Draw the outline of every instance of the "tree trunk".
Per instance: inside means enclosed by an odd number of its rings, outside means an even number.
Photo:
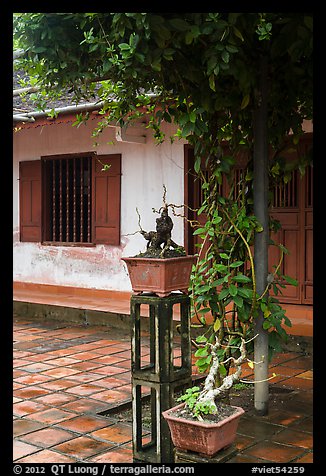
[[[267,114],[267,63],[266,58],[262,58],[261,63],[261,78],[259,94],[259,103],[254,112],[253,122],[254,142],[254,213],[263,228],[263,231],[255,234],[254,249],[254,261],[256,276],[257,293],[261,295],[267,286],[268,264],[269,222],[268,203],[268,165]],[[255,334],[258,334],[254,342],[254,348],[255,376],[254,403],[256,412],[262,415],[268,414],[269,385],[267,380],[268,376],[268,332],[262,328],[264,319],[263,312],[259,310],[258,318],[255,323]]]

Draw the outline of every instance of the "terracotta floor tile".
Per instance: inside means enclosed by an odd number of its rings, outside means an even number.
[[[99,374],[94,373],[90,372],[79,372],[81,373],[71,376],[71,380],[72,379],[76,381],[76,384],[81,383],[96,382],[96,385],[98,381],[101,380],[101,375]]]
[[[123,358],[131,360],[131,350],[127,350],[119,352],[118,352],[113,355],[116,357],[123,357]]]
[[[297,376],[298,378],[313,379],[313,371],[311,370],[309,370],[299,374]]]
[[[13,414],[19,416],[24,416],[30,414],[48,409],[49,407],[40,403],[39,403],[32,401],[22,401],[13,405]]]
[[[53,366],[46,364],[38,362],[23,366],[24,371],[33,373],[40,372],[44,372],[42,371],[53,369]]]
[[[98,385],[94,384],[86,383],[84,384],[75,386],[66,390],[68,392],[78,396],[87,396],[96,393],[97,393],[104,389]]]
[[[49,408],[49,409],[42,411],[30,414],[28,418],[44,423],[52,424],[57,423],[66,419],[72,418],[77,415],[76,414],[72,412],[70,412],[55,408]]]
[[[247,456],[247,455],[256,457],[268,461],[281,463],[288,462],[299,456],[303,453],[303,448],[300,448],[267,441],[262,441],[244,451],[244,455]]]
[[[27,359],[31,362],[40,362],[41,359],[43,361],[41,362],[46,362],[51,359],[53,359],[56,357],[53,357],[51,352],[42,352],[41,354],[39,353],[34,353],[27,357],[25,358]]]
[[[103,367],[103,365],[96,363],[91,360],[89,361],[81,361],[75,364],[73,364],[69,365],[69,368],[75,369],[83,371],[87,371]]]
[[[75,457],[79,459],[83,460],[90,457],[102,452],[107,449],[111,446],[108,442],[104,442],[93,439],[85,436],[82,436],[66,442],[55,446],[51,449],[57,450],[67,455]]]
[[[295,354],[292,352],[279,352],[281,353],[274,354],[273,359],[272,357],[271,365],[277,365],[280,363],[285,362],[289,360],[293,360],[295,358]]]
[[[76,381],[68,379],[57,379],[44,383],[40,384],[41,387],[48,390],[54,391],[61,390],[65,390],[71,387],[77,386],[76,385]]]
[[[60,357],[58,358],[52,358],[46,361],[50,364],[53,366],[66,366],[80,362],[82,360],[69,357]]]
[[[238,450],[240,451],[252,445],[255,441],[256,440],[252,437],[241,435],[237,435],[236,438],[235,442],[234,442]]]
[[[51,394],[36,398],[34,401],[43,403],[50,406],[60,406],[60,407],[64,404],[75,401],[77,397],[58,391],[60,392],[51,393]]]
[[[299,431],[304,431],[312,433],[313,431],[313,421],[312,417],[306,417],[308,418],[301,419],[295,422],[295,424],[291,426],[292,429],[301,430]]]
[[[302,417],[301,415],[296,413],[284,411],[277,408],[273,408],[271,409],[270,409],[267,418],[266,416],[266,421],[279,425],[283,425],[285,426],[290,425],[297,421],[301,419]]]
[[[54,464],[63,463],[74,463],[77,461],[76,460],[72,458],[50,450],[45,449],[40,451],[39,452],[21,459],[17,460],[17,462],[22,463],[56,463]]]
[[[125,369],[131,369],[131,361],[126,359],[127,360],[121,361],[119,362],[119,366],[124,368]]]
[[[15,371],[14,369],[12,375],[14,380],[15,379],[25,376],[28,376],[29,375],[28,372],[24,372],[23,370],[17,369]]]
[[[50,351],[50,350],[45,354],[48,356],[49,356],[54,359],[55,358],[66,357],[73,354],[76,355],[76,349],[67,347],[69,348],[67,348],[54,350]],[[75,357],[78,359],[79,359],[79,357]]]
[[[131,396],[131,393],[128,393],[116,390],[106,390],[104,391],[92,394],[92,398],[109,403],[116,403],[121,402],[126,400],[130,400]]]
[[[30,444],[18,440],[14,440],[13,445],[13,461],[15,461],[18,459],[36,452],[40,450],[40,448]]]
[[[27,351],[13,350],[13,352],[12,354],[14,359],[29,357],[34,354],[30,353],[32,352]]]
[[[78,360],[83,361],[87,360],[96,359],[98,356],[99,355],[93,352],[87,351],[89,352],[79,352],[74,354]]]
[[[237,455],[226,462],[227,463],[246,463],[250,464],[261,463],[266,463],[266,461],[256,457],[246,456],[248,455],[239,454],[241,455]]]
[[[42,373],[42,375],[49,376],[55,378],[62,378],[71,376],[79,373],[80,371],[76,369],[73,369],[65,367],[59,367],[49,370],[48,370]]]
[[[313,380],[311,379],[300,378],[296,376],[297,377],[292,377],[288,379],[283,384],[287,386],[286,387],[297,389],[313,389]]]
[[[106,377],[104,378],[100,378],[100,380],[97,380],[97,384],[108,389],[112,389],[120,387],[125,385],[126,384],[124,380],[119,379],[115,377]]]
[[[39,386],[30,386],[30,387],[19,389],[14,391],[14,395],[19,398],[24,398],[28,399],[47,394],[47,390],[44,389]]]
[[[295,367],[289,367],[285,364],[283,365],[278,365],[273,367],[269,370],[270,374],[275,373],[278,375],[286,376],[287,377],[294,376],[300,373],[300,369],[299,369]]]
[[[132,440],[132,430],[131,426],[118,423],[117,424],[109,426],[99,430],[97,430],[91,433],[91,436],[114,443],[118,444],[127,442]]]
[[[107,341],[103,340],[95,340],[97,341],[87,343],[80,346],[80,349],[83,351],[92,351],[96,352],[97,349],[105,348],[108,347]]]
[[[22,367],[23,368],[25,366],[30,364],[30,362],[29,360],[19,359],[14,359],[13,362],[13,368],[18,368]]]
[[[27,434],[28,433],[33,432],[40,429],[44,427],[44,425],[38,422],[29,420],[21,419],[19,419],[14,421],[13,426],[13,433],[14,437]]]
[[[276,435],[273,436],[273,441],[284,444],[310,449],[313,447],[313,439],[312,434],[305,432],[287,428]]]
[[[42,447],[43,448],[48,448],[68,440],[75,438],[75,435],[69,432],[59,428],[50,427],[52,428],[45,428],[25,435],[19,438],[27,443]]]
[[[273,424],[253,418],[243,416],[240,420],[238,428],[238,434],[249,436],[251,436],[257,439],[263,439],[271,437],[275,433],[279,432],[283,428],[278,425]]]
[[[299,357],[296,359],[294,359],[283,364],[289,367],[297,368],[305,370],[311,370],[313,366],[312,358],[308,356],[309,357]]]
[[[293,399],[289,399],[286,403],[286,410],[290,412],[303,416],[301,417],[310,416],[313,414],[313,405],[312,401],[301,401],[294,398]]]
[[[103,368],[103,366],[93,370],[96,374],[97,373],[107,376],[119,375],[119,378],[125,378],[121,375],[123,374],[126,375],[127,373],[125,368],[113,365],[111,366],[105,365]],[[130,376],[130,371],[129,374]]]
[[[131,449],[124,448],[120,448],[118,449],[113,449],[109,451],[90,459],[89,461],[96,463],[132,463],[133,461],[133,454]]]
[[[88,433],[104,427],[108,425],[108,420],[103,417],[92,415],[83,415],[60,423],[59,426],[62,428],[76,432],[81,433]]]
[[[98,413],[107,409],[108,408],[108,404],[107,403],[96,400],[84,398],[79,398],[78,400],[61,406],[62,409],[75,411],[82,414],[87,413]]]
[[[295,463],[313,463],[313,455],[310,451],[309,453],[307,453],[295,461]]]
[[[92,362],[94,362],[105,365],[114,364],[119,362],[119,366],[121,361],[125,361],[125,358],[123,357],[117,357],[115,353],[114,355],[102,356],[97,356],[97,358],[92,359]]]
[[[28,385],[35,385],[39,384],[53,380],[53,377],[49,376],[45,376],[41,374],[30,374],[25,376],[17,378],[16,381],[17,382],[21,384]]]
[[[132,387],[131,383],[127,384],[125,384],[117,388],[116,390],[121,391],[126,393],[126,394],[131,396],[132,392]],[[143,391],[142,391],[142,393],[147,393]]]

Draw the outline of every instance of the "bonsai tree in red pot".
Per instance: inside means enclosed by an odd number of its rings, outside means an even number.
[[[213,456],[219,451],[233,443],[235,439],[239,420],[244,411],[241,407],[227,405],[218,401],[224,397],[233,385],[240,380],[242,365],[247,361],[246,342],[243,338],[240,347],[240,354],[238,358],[230,357],[224,362],[220,361],[218,354],[221,344],[217,337],[215,344],[211,344],[212,363],[209,372],[201,389],[197,386],[188,389],[179,399],[182,403],[162,413],[169,426],[173,443],[177,448],[203,454],[209,457]],[[226,364],[228,360],[235,368],[234,372],[224,377],[220,386],[215,386],[220,366]]]
[[[141,253],[134,257],[121,258],[126,262],[130,278],[133,291],[137,293],[147,292],[154,293],[161,297],[167,296],[174,291],[188,292],[190,275],[192,267],[195,261],[195,256],[187,255],[185,249],[172,240],[173,221],[167,212],[170,206],[174,212],[175,205],[166,203],[166,189],[163,185],[164,190],[163,199],[163,205],[159,210],[160,215],[156,220],[156,231],[146,231],[141,228],[139,219],[140,232],[147,241],[147,248],[145,252]]]

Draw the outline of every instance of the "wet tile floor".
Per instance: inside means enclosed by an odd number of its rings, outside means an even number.
[[[130,335],[109,327],[76,325],[49,320],[45,322],[14,316],[13,429],[14,434],[13,457],[14,462],[43,463],[95,462],[102,463],[133,463],[131,425],[120,421],[112,414],[104,417],[105,412],[131,400],[131,374]],[[270,366],[270,372],[278,374],[271,385],[285,390],[280,395],[279,404],[272,406],[267,416],[259,417],[249,410],[240,420],[236,442],[238,454],[227,462],[234,463],[313,463],[312,414],[313,376],[312,357],[297,353],[287,352],[276,355]],[[149,357],[149,345],[143,337],[142,356],[144,360]]]

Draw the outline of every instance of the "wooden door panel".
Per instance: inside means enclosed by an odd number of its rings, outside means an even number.
[[[284,254],[280,270],[282,275],[287,275],[298,280],[300,272],[299,264],[300,248],[300,234],[298,225],[293,224],[297,221],[296,213],[291,214],[285,213],[273,214],[273,217],[278,219],[282,225],[282,229],[272,235],[271,237],[275,244],[282,244],[289,252],[289,254]],[[283,295],[278,295],[278,299],[282,302],[300,303],[300,286],[295,286],[287,284],[283,281],[282,283],[287,287],[281,289]],[[278,264],[280,259],[281,254],[280,249],[276,246],[271,246],[269,250],[269,272],[273,272]],[[285,219],[291,216],[290,220]]]
[[[305,232],[305,267],[304,272],[303,295],[303,299],[304,303],[308,304],[312,304],[313,296],[313,240],[312,217],[312,212],[310,212],[305,215],[310,215],[307,220],[308,223],[312,222],[311,223],[310,227],[306,227]]]

